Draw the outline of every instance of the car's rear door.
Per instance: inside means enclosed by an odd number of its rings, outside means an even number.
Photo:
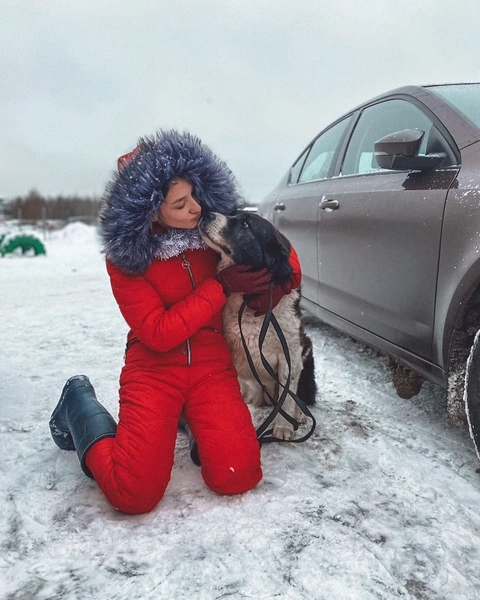
[[[431,116],[419,106],[404,99],[393,99],[372,105],[363,111],[352,134],[339,175],[330,180],[325,199],[329,201],[325,211],[320,209],[318,233],[319,303],[323,308],[394,344],[426,358],[430,358],[435,309],[435,296],[443,215],[447,192],[456,176],[456,168],[444,168],[430,172],[386,171],[379,168],[374,157],[374,142],[388,134],[406,129],[416,128],[426,132],[420,152],[435,150],[447,144]]]

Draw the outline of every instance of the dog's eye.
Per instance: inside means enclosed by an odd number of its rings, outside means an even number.
[[[249,226],[249,225],[247,221],[243,221],[242,226],[246,228],[250,227]]]

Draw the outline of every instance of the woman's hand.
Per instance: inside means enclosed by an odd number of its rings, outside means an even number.
[[[222,286],[226,297],[233,293],[252,294],[262,294],[269,291],[271,278],[271,274],[264,268],[258,271],[251,271],[252,267],[247,265],[232,265],[224,269],[218,273],[216,278]]]
[[[293,287],[292,281],[289,280],[281,284],[274,284],[270,295],[270,289],[266,292],[255,295],[252,299],[247,302],[247,306],[251,309],[255,311],[255,316],[257,317],[266,314],[270,307],[273,311],[273,309],[283,297],[285,295],[290,293]]]

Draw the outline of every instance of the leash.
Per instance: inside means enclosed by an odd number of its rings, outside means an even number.
[[[290,389],[291,369],[291,361],[288,346],[281,328],[272,311],[272,304],[273,284],[270,283],[270,302],[261,327],[258,344],[262,364],[270,376],[279,385],[279,389],[283,389],[277,401],[266,389],[259,376],[246,343],[242,328],[242,316],[249,300],[244,300],[238,312],[238,322],[241,339],[248,363],[254,377],[270,400],[273,410],[264,422],[255,430],[260,444],[276,442],[284,442],[301,443],[310,438],[316,427],[316,421],[308,407],[302,399]],[[283,440],[273,436],[273,428],[269,428],[275,418],[279,414],[293,426],[296,432],[300,424],[282,409],[287,395],[291,397],[305,416],[312,421],[311,428],[304,436],[290,440]],[[263,352],[263,345],[269,325],[272,325],[280,342],[288,368],[288,375],[284,386],[279,380],[276,373],[266,358]]]
[[[290,389],[291,369],[291,362],[289,350],[282,330],[272,311],[272,304],[273,284],[270,283],[270,298],[269,307],[264,318],[259,336],[259,347],[261,362],[268,373],[277,383],[280,388],[284,388],[277,401],[266,389],[256,370],[243,333],[241,321],[248,300],[244,300],[238,312],[238,321],[241,340],[246,355],[247,361],[254,377],[272,403],[273,409],[268,417],[256,430],[257,438],[261,447],[264,443],[281,442],[301,443],[310,438],[316,427],[316,420],[303,400]],[[273,428],[269,428],[275,418],[279,414],[294,426],[296,432],[300,424],[283,410],[283,405],[288,395],[291,396],[304,415],[312,421],[311,428],[304,436],[290,440],[283,440],[273,436]],[[272,325],[280,342],[288,367],[288,373],[287,380],[284,386],[279,380],[276,373],[264,355],[262,349],[269,325]],[[202,466],[198,453],[197,443],[183,416],[180,420],[179,425],[188,434],[190,458],[198,466]]]

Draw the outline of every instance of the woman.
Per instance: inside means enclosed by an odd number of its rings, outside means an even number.
[[[229,214],[236,210],[239,200],[231,171],[196,137],[170,130],[142,140],[133,152],[119,159],[119,169],[107,189],[101,218],[102,232],[112,291],[129,328],[125,363],[120,376],[120,403],[118,428],[112,417],[96,399],[94,390],[86,375],[68,379],[50,421],[52,436],[59,448],[77,451],[83,471],[95,479],[108,500],[115,508],[128,513],[145,513],[153,509],[163,496],[171,475],[178,424],[181,417],[185,419],[197,443],[203,478],[212,490],[225,494],[238,494],[253,488],[261,479],[260,451],[249,411],[242,398],[236,374],[222,330],[221,310],[229,293],[255,294],[252,303],[253,308],[266,311],[270,276],[265,271],[253,272],[246,266],[233,266],[216,273],[217,255],[202,242],[197,227],[201,215],[213,211]],[[299,266],[293,256],[294,274],[291,286],[299,285]],[[275,290],[276,302],[284,291]]]

